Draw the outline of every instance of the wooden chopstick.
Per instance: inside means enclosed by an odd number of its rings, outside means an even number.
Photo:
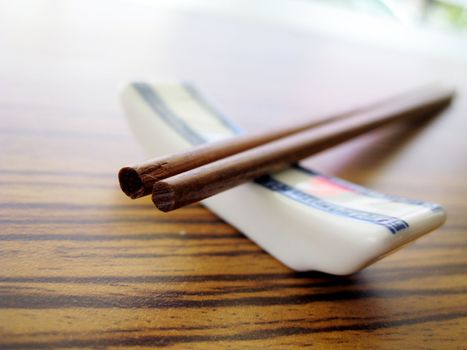
[[[227,139],[194,147],[186,151],[171,155],[151,159],[139,164],[121,168],[118,175],[121,188],[125,194],[134,199],[148,195],[152,192],[153,186],[156,182],[232,155],[293,134],[299,132],[350,117],[354,115],[369,112],[373,110],[398,103],[402,100],[410,99],[426,91],[431,91],[434,86],[426,86],[418,89],[342,113],[318,119],[310,122],[306,122],[262,133],[237,136]]]
[[[433,88],[389,104],[383,104],[367,111],[314,128],[305,130],[201,166],[157,182],[153,186],[152,200],[158,208],[165,212],[170,211],[201,200],[271,172],[281,170],[302,159],[380,127],[397,121],[412,120],[429,116],[447,106],[451,101],[454,95],[454,91],[450,89]]]

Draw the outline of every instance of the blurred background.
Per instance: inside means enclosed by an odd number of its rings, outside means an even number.
[[[110,141],[100,146],[101,154],[92,146],[73,149],[73,158],[89,164],[89,152],[106,163],[96,165],[106,172],[144,156],[127,127],[118,99],[118,90],[131,80],[173,81],[182,80],[192,82],[220,109],[247,130],[265,128],[265,117],[269,125],[280,124],[287,120],[310,118],[353,108],[434,81],[457,86],[460,96],[467,81],[467,3],[461,0],[439,1],[356,0],[352,1],[320,0],[106,0],[99,1],[83,0],[26,0],[0,1],[0,102],[3,106],[0,115],[8,147],[25,148],[26,128],[37,135],[44,133],[58,137],[66,135],[65,130],[73,128],[73,135],[97,136]],[[464,130],[463,119],[446,117],[437,122],[436,130],[431,137],[414,142],[396,162],[387,161],[386,168],[379,165],[380,173],[392,178],[391,169],[407,166],[416,156],[421,162],[418,169],[431,166],[431,157],[443,154],[442,161],[447,168],[452,167],[454,154],[463,154],[460,134],[452,136],[448,156],[439,148],[424,152],[434,140],[443,141],[443,127]],[[321,169],[361,181],[361,163],[354,161],[353,173],[347,168],[337,171],[333,157],[319,156],[312,161]],[[47,153],[29,149],[44,167],[54,167],[51,156],[59,150],[51,144]],[[356,141],[331,153],[348,158],[354,144],[369,147],[362,141]],[[113,151],[116,137],[127,146],[119,155]],[[21,165],[20,160],[4,155],[4,163]],[[83,166],[70,160],[68,165],[72,170]],[[464,108],[461,98],[455,108]]]
[[[406,25],[425,25],[440,29],[459,31],[465,31],[467,27],[467,13],[466,9],[467,3],[465,0],[352,0],[348,1],[338,0],[331,0],[329,1],[319,1],[322,3],[327,3],[328,5],[341,7],[359,11],[371,13],[375,15],[392,18]]]

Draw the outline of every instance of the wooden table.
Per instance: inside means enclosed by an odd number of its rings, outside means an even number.
[[[152,347],[217,349],[282,348],[297,346],[335,349],[376,348],[466,348],[467,327],[467,139],[467,61],[462,60],[465,44],[454,57],[377,47],[264,21],[124,2],[52,1],[0,2],[0,349]],[[120,192],[115,175],[119,167],[146,158],[129,131],[118,102],[118,86],[132,79],[157,80],[180,79],[193,81],[219,108],[250,130],[281,124],[285,119],[312,117],[351,108],[432,79],[456,85],[459,93],[454,106],[424,127],[403,126],[376,132],[313,158],[308,164],[328,174],[334,174],[381,191],[438,202],[446,208],[449,219],[442,228],[352,277],[339,277],[316,273],[293,273],[235,229],[198,204],[166,215],[155,210],[148,198],[132,202]]]

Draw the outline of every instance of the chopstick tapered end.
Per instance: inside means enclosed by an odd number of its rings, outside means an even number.
[[[122,167],[119,172],[118,175],[120,186],[123,192],[128,196],[133,199],[139,198],[145,195],[145,187],[141,178],[137,171],[131,167]]]
[[[155,183],[153,187],[152,198],[153,202],[158,209],[164,212],[171,211],[178,208],[176,205],[175,197],[175,193],[171,186],[163,181],[160,181]]]

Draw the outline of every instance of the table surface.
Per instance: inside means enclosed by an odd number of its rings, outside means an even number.
[[[291,345],[333,349],[378,348],[465,348],[467,329],[467,146],[467,61],[452,57],[371,45],[268,21],[125,2],[55,1],[0,2],[0,349],[31,348],[162,347],[203,348],[285,348]],[[439,80],[456,86],[459,93],[453,106],[424,127],[400,126],[373,133],[308,160],[307,164],[326,173],[336,175],[380,191],[437,202],[447,208],[448,222],[441,228],[357,274],[343,278],[314,272],[294,274],[235,229],[198,204],[167,214],[156,211],[148,198],[131,201],[119,191],[116,175],[118,168],[146,158],[128,129],[118,101],[118,87],[132,79],[157,80],[187,79],[196,84],[220,109],[250,130],[294,119],[308,118],[352,108],[429,80]]]

